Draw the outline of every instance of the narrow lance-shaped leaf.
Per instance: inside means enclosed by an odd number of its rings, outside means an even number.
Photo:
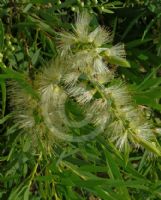
[[[108,56],[107,58],[106,56],[106,60],[111,64],[120,65],[118,66],[130,68],[130,64],[126,59],[116,56]]]
[[[4,43],[4,29],[3,24],[1,19],[0,21],[0,51],[4,50],[3,49]]]

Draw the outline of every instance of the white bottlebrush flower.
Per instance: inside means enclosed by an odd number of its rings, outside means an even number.
[[[105,95],[106,93],[107,97],[110,96],[111,96],[111,98],[116,102],[114,103],[118,106],[122,106],[127,105],[125,106],[131,105],[131,100],[130,95],[128,91],[126,86],[121,83],[116,83],[118,84],[115,84],[106,88],[105,91]]]
[[[8,84],[9,86],[8,90],[9,98],[9,103],[13,116],[13,121],[22,132],[27,133],[30,135],[32,135],[31,131],[35,128],[36,122],[36,110],[38,106],[38,100],[36,99],[30,94],[26,91],[20,87],[18,83],[14,81],[10,81]]]
[[[98,84],[102,85],[103,84],[111,82],[114,78],[114,76],[113,72],[109,71],[106,67],[106,71],[102,73],[92,73],[92,79],[95,83],[95,81],[99,83]]]
[[[82,94],[81,94],[77,97],[76,98],[77,102],[81,104],[85,104],[90,102],[92,100],[94,91],[86,91]]]
[[[102,56],[102,52],[110,50],[110,49],[101,47],[107,43],[111,42],[111,33],[103,28],[99,26],[95,29],[92,31],[90,31],[90,25],[91,17],[86,13],[88,12],[82,12],[84,13],[78,15],[77,19],[73,33],[68,32],[64,32],[60,33],[59,46],[61,55],[64,55],[68,57],[71,61],[71,68],[79,69],[82,73],[91,73],[95,74],[96,73],[106,73],[108,68]],[[121,52],[121,46],[117,46],[117,44],[115,48],[111,48],[111,52],[115,53],[117,52]]]
[[[97,73],[101,73],[99,74],[103,73],[106,73],[107,71],[107,67],[103,60],[101,56],[96,57],[98,58],[94,58],[93,64],[94,72]]]
[[[80,72],[78,73],[84,73],[93,75],[95,74],[108,73],[109,71],[107,66],[103,60],[103,58],[96,52],[98,51],[92,50],[88,52],[87,50],[81,50],[83,51],[78,52],[72,56],[71,57],[71,63],[70,65],[73,70],[77,70],[76,69]]]
[[[123,58],[127,57],[126,56],[126,54],[124,44],[119,44],[121,43],[117,44],[116,45],[111,47],[112,48],[107,48],[105,51],[108,57],[112,57],[113,56]]]
[[[112,115],[108,106],[107,102],[104,100],[100,98],[101,99],[96,99],[91,102],[91,104],[87,106],[86,113],[87,116],[89,120],[90,121],[96,126],[102,127],[101,128],[103,131],[105,127],[110,120],[112,116]]]
[[[129,103],[122,107],[121,109],[125,116],[128,121],[131,121],[133,119],[138,119],[140,123],[140,120],[138,118],[138,112],[137,108],[133,106],[132,101],[131,104]],[[136,120],[135,121],[136,123]]]
[[[91,17],[87,12],[83,12],[83,13],[77,15],[77,19],[76,21],[74,30],[79,39],[79,41],[86,42],[88,42],[94,45],[96,46],[94,47],[99,47],[107,43],[111,42],[112,39],[110,31],[106,30],[106,29],[99,26],[92,31],[90,33],[90,23],[92,18]]]
[[[42,110],[46,103],[50,109],[48,113],[50,116],[50,111],[56,117],[53,119],[60,119],[60,123],[61,122],[63,121],[57,111],[60,108],[56,105],[60,104],[60,99],[62,99],[62,95],[58,94],[55,92],[56,88],[50,87],[51,85],[48,86],[48,89],[46,88],[40,92],[40,88],[38,92],[41,94],[40,95],[40,99],[35,99],[31,94],[27,92],[19,86],[19,84],[15,82],[10,82],[8,91],[9,95],[10,102],[10,106],[12,110],[12,114],[14,123],[16,124],[19,130],[23,133],[23,137],[27,137],[31,140],[31,144],[32,148],[37,149],[40,143],[41,142],[45,149],[46,150],[52,150],[52,146],[54,145],[57,140],[57,139],[50,131],[44,121]],[[57,127],[62,124],[57,122],[59,121],[54,121],[52,122],[56,124]],[[52,100],[48,101],[45,99],[50,99],[48,98],[52,98]],[[53,103],[54,105],[56,107],[53,107]],[[50,93],[51,95],[48,94]],[[57,104],[54,103],[56,102]]]
[[[67,71],[67,66],[65,69],[66,64],[65,64],[63,59],[59,57],[58,57],[54,60],[56,61],[51,61],[49,66],[42,69],[42,70],[37,76],[34,85],[39,92],[41,98],[41,102],[51,104],[51,101],[56,101],[56,99],[59,95],[59,86]]]
[[[69,52],[71,52],[71,47],[78,43],[78,38],[76,37],[74,33],[69,33],[71,32],[62,31],[64,32],[59,33],[60,37],[59,42],[59,47],[61,51],[61,55],[63,56],[67,54]]]
[[[97,126],[101,127],[104,132],[104,130],[105,128],[109,122],[111,117],[110,112],[109,114],[108,110],[105,110],[99,113],[91,113],[90,116],[91,122],[96,126]]]
[[[124,126],[123,122],[120,118],[120,121],[119,119],[115,119],[113,122],[112,121],[108,127],[109,129],[110,130],[108,135],[115,138],[117,137],[121,137],[125,131],[126,130]]]
[[[151,126],[147,123],[145,124],[144,124],[141,126],[137,128],[138,135],[145,140],[150,142],[154,140],[155,138],[155,136],[152,131],[152,127],[149,127]]]
[[[83,50],[79,52],[78,52],[74,55],[71,57],[71,61],[73,62],[71,65],[71,66],[74,70],[75,68],[80,70],[83,74],[84,72],[88,73],[89,68],[91,71],[91,69],[93,62],[93,58],[98,55],[94,52],[96,51],[92,51],[88,52],[87,50]]]
[[[121,137],[117,137],[115,141],[114,141],[117,148],[121,151],[125,149],[125,146],[129,146],[128,134],[129,134],[126,130],[123,135]]]
[[[99,47],[110,42],[112,42],[112,39],[110,31],[107,30],[99,26],[95,29],[95,30],[90,33],[89,34],[89,42],[93,43],[91,42],[93,42],[96,47]]]
[[[72,33],[63,31],[64,32],[60,33],[59,46],[62,54],[65,55],[65,54],[73,52],[74,54],[81,51],[86,49],[89,53],[90,51],[95,49],[98,53],[102,52],[98,49],[103,45],[112,41],[111,33],[110,32],[99,26],[95,29],[92,31],[90,31],[90,23],[91,19],[90,15],[86,12],[81,13],[83,14],[78,14],[76,23],[75,24],[74,30]]]
[[[75,29],[74,29],[76,34],[80,39],[80,40],[84,41],[88,35],[89,29],[89,25],[91,20],[91,16],[86,12],[83,12],[79,14],[78,13],[75,25]]]
[[[76,83],[77,82],[80,75],[80,72],[78,71],[70,71],[62,77],[62,80],[67,88],[69,87],[73,87]]]
[[[77,97],[84,94],[86,91],[84,87],[79,86],[75,86],[67,89],[67,94],[72,97]]]
[[[44,120],[45,124],[47,128],[51,126],[55,127],[57,129],[61,130],[61,132],[66,133],[67,129],[67,126],[65,126],[65,120],[64,107],[66,100],[67,97],[64,90],[63,90],[57,85],[52,86],[52,91],[49,90],[44,93],[41,93],[41,100],[40,107],[42,112],[41,113]],[[46,120],[47,116],[50,120],[50,124],[46,122]],[[54,134],[53,137],[53,141],[55,137],[55,135]],[[49,92],[49,94],[46,95],[45,93],[47,93]],[[47,97],[48,96],[51,98],[47,99]],[[50,93],[51,92],[51,95]]]
[[[41,97],[42,102],[46,103],[50,103],[50,101],[52,101],[54,93],[54,85],[52,84],[48,84],[50,85],[47,85],[43,87],[42,86],[39,90]]]
[[[137,147],[141,145],[160,155],[161,153],[156,144],[156,137],[153,135],[151,123],[147,122],[144,116],[132,102],[131,95],[126,86],[120,81],[112,81],[116,79],[108,66],[112,64],[129,67],[129,64],[125,58],[124,44],[120,44],[110,47],[104,45],[112,41],[110,32],[99,26],[92,31],[90,26],[91,18],[86,11],[77,16],[77,20],[72,32],[65,32],[60,33],[59,46],[59,55],[54,62],[52,61],[48,67],[42,69],[42,72],[35,75],[35,80],[33,80],[33,86],[35,90],[39,92],[40,100],[36,100],[30,95],[25,93],[16,86],[12,86],[12,90],[10,94],[10,101],[14,111],[15,121],[21,130],[22,128],[26,133],[30,132],[34,137],[35,142],[37,136],[48,148],[48,144],[55,142],[55,137],[60,133],[62,139],[71,138],[64,135],[72,128],[78,129],[88,124],[93,124],[93,128],[97,129],[99,127],[106,135],[110,141],[114,142],[116,146],[121,150],[125,149],[131,145]],[[79,122],[75,121],[71,123],[66,113],[66,104],[70,98],[81,107],[86,118]]]
[[[107,109],[108,108],[108,104],[107,103],[104,99],[100,98],[101,99],[97,99],[91,104],[90,109],[91,112],[95,113],[99,112],[100,114],[102,110],[103,111]]]
[[[65,65],[65,60],[61,57],[62,58],[58,57],[53,61],[52,61],[48,64],[49,65],[45,67],[41,70],[42,71],[38,73],[34,82],[34,87],[37,89],[43,88],[47,87],[52,84],[59,84],[62,78],[66,72],[67,70],[67,68],[65,68],[66,64]]]
[[[155,137],[152,131],[152,125],[146,121],[146,122],[141,120],[141,118],[138,120],[134,120],[130,122],[130,126],[132,130],[134,130],[135,133],[138,137],[150,142],[151,141],[155,138]],[[140,117],[138,112],[138,118]],[[140,124],[137,123],[140,122]]]
[[[125,146],[129,146],[129,134],[128,129],[126,129],[122,120],[123,119],[119,119],[115,118],[116,119],[112,121],[107,127],[105,131],[106,136],[110,141],[114,143],[119,150],[122,151],[125,149]]]
[[[26,111],[26,113],[24,112],[23,114],[16,112],[15,114],[15,118],[14,116],[16,122],[17,122],[18,127],[21,129],[27,129],[25,130],[29,129],[28,130],[31,128],[34,128],[35,124],[35,120],[32,113],[28,113]]]
[[[64,90],[57,85],[53,85],[55,86],[52,86],[52,90],[51,91],[49,90],[44,93],[41,93],[41,108],[43,117],[46,118],[46,114],[51,119],[52,125],[58,127],[60,124],[60,128],[62,128],[62,125],[64,120],[65,114],[64,115],[65,111],[64,108],[67,97],[67,96]],[[49,93],[51,92],[50,96],[49,94],[44,94],[50,92]],[[51,97],[49,98],[51,99],[47,99],[47,96]],[[59,122],[60,123],[56,123],[57,119]],[[46,109],[47,107],[47,111]],[[45,112],[45,116],[44,114]],[[65,126],[64,128],[66,128]]]

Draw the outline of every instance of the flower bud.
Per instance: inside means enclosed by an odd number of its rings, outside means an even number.
[[[73,12],[76,11],[76,8],[72,6],[71,9]]]

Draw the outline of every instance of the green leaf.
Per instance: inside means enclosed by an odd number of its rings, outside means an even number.
[[[28,4],[27,5],[23,10],[24,13],[26,13],[30,10],[33,5],[33,4],[30,3]]]
[[[113,11],[106,8],[104,8],[101,10],[105,13],[112,14],[115,13]]]
[[[0,20],[0,51],[4,50],[3,49],[4,43],[4,29],[3,24],[1,18]]]
[[[2,81],[0,82],[2,94],[2,114],[4,117],[6,105],[6,86],[4,81]]]
[[[153,99],[158,98],[160,98],[161,96],[161,91],[160,93],[161,89],[161,85],[160,87],[153,88],[148,91],[144,92],[144,95],[148,97]]]
[[[147,97],[146,95],[136,94],[134,97],[135,100],[137,104],[144,105],[146,105],[154,109],[161,111],[161,105],[157,103],[156,103],[155,99],[150,98],[152,97]]]
[[[6,122],[11,116],[9,113],[8,115],[7,115],[1,119],[0,120],[0,124],[2,124]]]
[[[53,28],[46,23],[42,20],[38,19],[38,17],[37,16],[33,17],[34,16],[28,16],[28,20],[31,22],[33,22],[39,29],[40,27],[40,30],[47,32],[53,35],[57,34],[56,33]]]
[[[133,135],[133,136],[137,142],[144,146],[146,149],[150,151],[159,156],[161,156],[161,148],[159,145],[158,146],[156,142],[152,142],[154,143],[147,141],[149,140],[146,140],[140,137]]]
[[[121,39],[122,40],[126,37],[129,32],[138,21],[140,17],[141,18],[143,15],[144,17],[145,12],[140,11],[142,12],[134,18],[129,24],[122,36]]]
[[[113,64],[118,65],[122,67],[130,68],[130,64],[126,59],[118,57],[119,56],[109,56],[107,59],[110,64]]]
[[[133,40],[127,43],[126,44],[126,48],[128,49],[132,49],[132,48],[140,46],[148,42],[152,41],[152,38],[147,38],[143,40],[139,39]]]
[[[39,4],[44,4],[52,2],[52,0],[30,0],[30,2],[36,4],[36,3]]]
[[[40,50],[42,49],[38,49],[34,54],[32,57],[32,61],[31,59],[33,65],[35,65],[38,60],[40,54]]]
[[[22,200],[29,200],[30,191],[28,186],[26,190],[24,193],[24,199]]]
[[[157,78],[159,77],[155,78],[150,78],[142,82],[140,86],[139,84],[138,86],[139,91],[143,92],[141,91],[146,90],[148,89],[149,90],[152,86],[153,88],[159,86],[157,85],[161,84],[161,78]]]
[[[156,17],[152,19],[146,28],[143,34],[142,39],[143,40],[149,31],[150,29],[157,20],[158,19],[160,18],[161,14],[160,12]]]
[[[110,152],[109,152],[103,147],[105,155],[106,155],[106,162],[109,169],[109,176],[112,178],[110,179],[117,180],[121,180],[123,181],[122,177],[117,164]],[[125,199],[130,199],[127,188],[124,186],[120,186],[119,190],[120,192],[120,193],[124,194]]]

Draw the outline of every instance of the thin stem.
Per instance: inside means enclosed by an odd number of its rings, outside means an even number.
[[[42,156],[42,152],[40,152],[40,154],[38,158],[37,162],[31,174],[31,177],[29,181],[28,187],[30,188],[35,175],[37,171],[37,169],[41,160]]]

